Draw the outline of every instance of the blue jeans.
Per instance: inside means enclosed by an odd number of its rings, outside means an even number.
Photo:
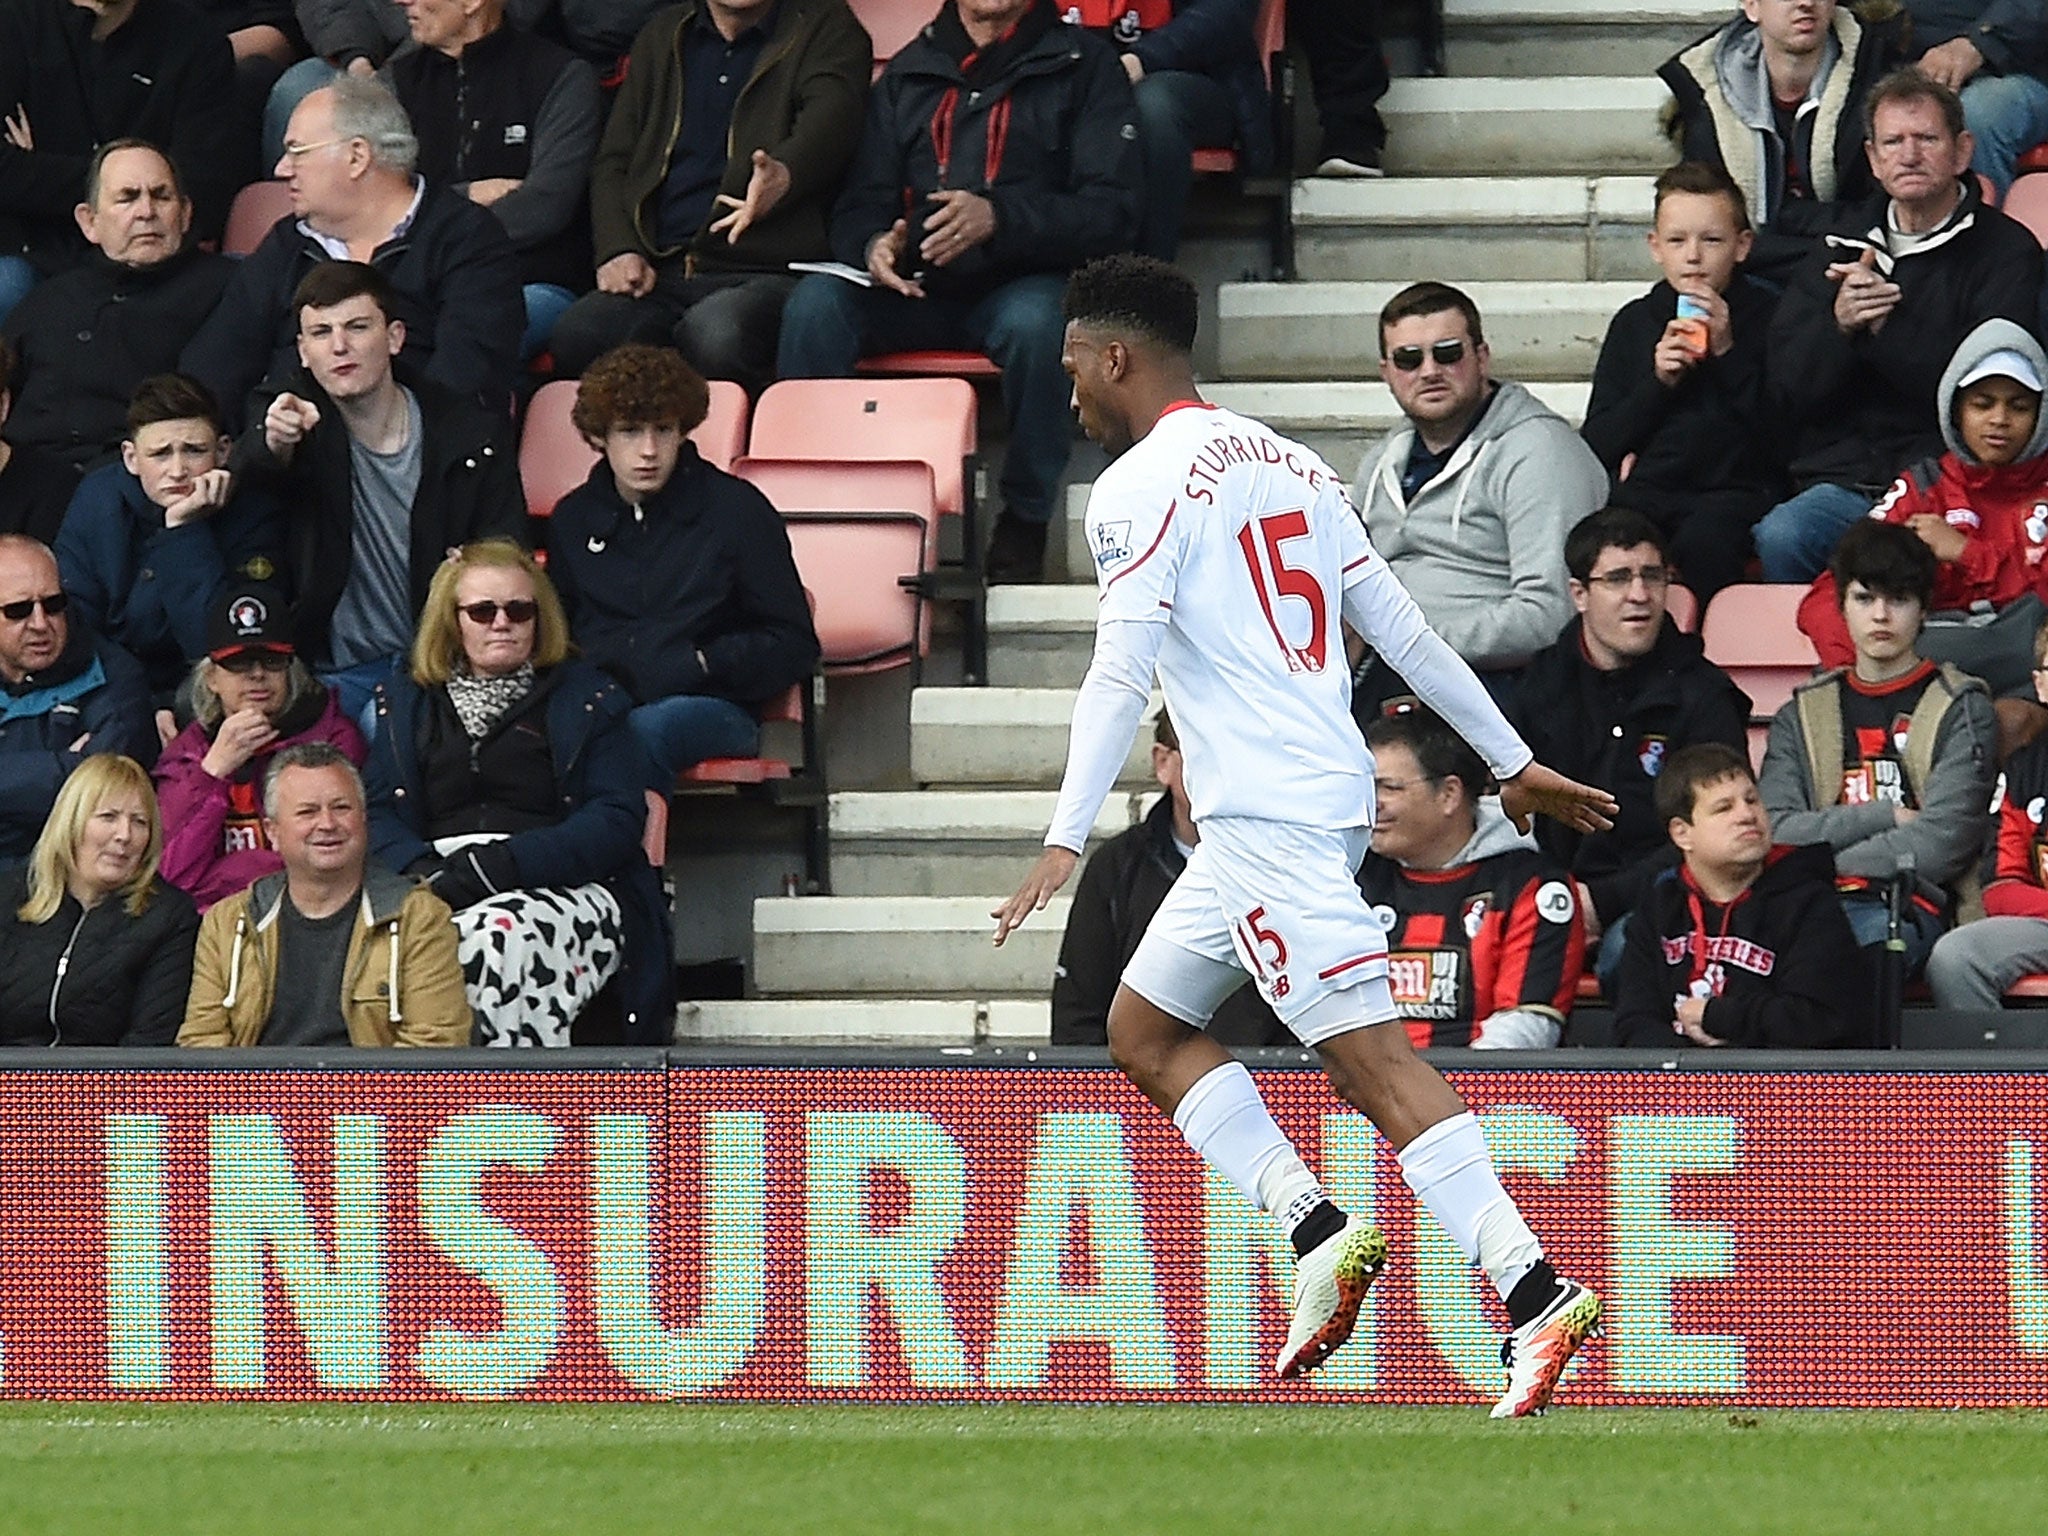
[[[377,687],[397,672],[406,658],[395,655],[317,673],[319,680],[335,692],[340,710],[358,725],[366,741],[375,735],[374,693]]]
[[[1905,943],[1905,977],[1910,980],[1923,972],[1930,954],[1944,930],[1942,920],[1909,900],[1902,917],[1901,936]],[[1885,902],[1881,896],[1851,895],[1842,897],[1842,906],[1858,946],[1871,951],[1882,946],[1887,937],[1888,917]]]
[[[1603,930],[1594,964],[1594,969],[1604,997],[1611,1006],[1617,995],[1618,975],[1622,960],[1628,926],[1633,913],[1624,913],[1612,924]]]
[[[1149,73],[1133,88],[1144,179],[1137,251],[1170,262],[1177,253],[1185,207],[1193,179],[1191,155],[1197,148],[1229,148],[1236,138],[1235,114],[1229,94],[1215,78],[1184,69]]]
[[[999,366],[1010,435],[1000,480],[1005,509],[1021,520],[1043,524],[1051,519],[1056,488],[1071,449],[1070,387],[1062,367],[1064,275],[1039,274],[1012,279],[978,300],[935,298],[913,299],[885,290],[864,288],[835,277],[812,275],[797,284],[783,312],[776,371],[781,378],[847,378],[861,356],[906,350],[967,349],[986,351]]]
[[[42,273],[25,257],[17,255],[0,256],[0,321],[4,321],[8,314],[39,282]]]
[[[578,296],[560,285],[541,283],[528,283],[522,289],[526,320],[520,355],[522,363],[529,362],[548,348],[550,338],[556,323]]]
[[[629,711],[628,722],[666,783],[684,769],[709,758],[751,756],[758,750],[759,726],[752,714],[727,700],[704,695],[678,695],[646,703]]]
[[[2048,139],[2048,84],[2023,72],[1999,76],[1981,72],[1964,86],[1961,93],[1967,124],[1975,142],[1972,169],[1990,179],[2002,198],[2014,179],[2014,164],[2021,154]]]
[[[1771,509],[1755,526],[1753,537],[1766,583],[1808,583],[1824,569],[1841,535],[1872,508],[1874,498],[1859,490],[1826,483],[1811,486]]]

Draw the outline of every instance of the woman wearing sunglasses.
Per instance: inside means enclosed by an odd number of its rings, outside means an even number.
[[[434,575],[407,671],[379,687],[367,777],[372,857],[424,880],[454,909],[465,979],[486,1045],[568,1045],[573,1021],[614,974],[628,1042],[665,1041],[673,1007],[667,904],[641,850],[646,795],[655,774],[626,718],[632,702],[621,687],[588,663],[571,657],[559,598],[528,552],[507,540],[487,540],[459,549]]]
[[[147,770],[131,758],[111,754],[87,757],[66,779],[28,861],[0,879],[0,1046],[171,1046],[183,1019],[199,920],[191,900],[159,877],[162,822]]]
[[[209,615],[208,654],[195,665],[191,681],[195,719],[166,746],[155,771],[167,829],[162,862],[164,879],[188,893],[201,912],[283,867],[266,831],[262,803],[263,778],[273,756],[306,741],[330,743],[360,767],[367,749],[359,729],[342,712],[336,698],[296,654],[288,611],[279,593],[263,584],[231,587]]]

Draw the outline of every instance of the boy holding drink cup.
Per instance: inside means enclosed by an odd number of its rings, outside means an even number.
[[[1609,503],[1633,508],[1653,519],[1668,540],[1682,579],[1704,603],[1720,588],[1741,581],[1752,550],[1749,529],[1784,493],[1782,455],[1766,414],[1763,391],[1764,338],[1776,295],[1738,270],[1755,239],[1740,189],[1719,168],[1688,161],[1665,172],[1656,182],[1656,219],[1648,244],[1664,279],[1615,315],[1601,350],[1582,434],[1615,479]]]

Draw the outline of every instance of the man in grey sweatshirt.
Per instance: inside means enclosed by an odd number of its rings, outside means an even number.
[[[1572,616],[1563,551],[1566,531],[1604,504],[1608,478],[1597,457],[1568,423],[1517,383],[1492,380],[1478,308],[1465,293],[1442,283],[1424,282],[1402,289],[1383,309],[1379,322],[1381,373],[1408,420],[1364,456],[1353,496],[1374,546],[1415,599],[1431,625],[1473,668],[1497,698],[1511,699],[1514,679],[1532,656],[1552,642]],[[1354,710],[1364,720],[1408,687],[1384,665],[1372,660],[1360,674]]]

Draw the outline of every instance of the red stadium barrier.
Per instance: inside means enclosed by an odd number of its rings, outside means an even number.
[[[659,1067],[649,1069],[0,1072],[0,1395],[19,1398],[1044,1399],[1481,1402],[1498,1391],[1499,1306],[1414,1204],[1385,1151],[1310,1071],[1261,1075],[1277,1114],[1344,1204],[1378,1211],[1396,1253],[1351,1346],[1306,1386],[1272,1383],[1268,1363],[1282,1333],[1281,1244],[1229,1189],[1208,1184],[1170,1125],[1104,1069]],[[2011,1074],[1500,1072],[1460,1074],[1513,1188],[1561,1267],[1605,1291],[1609,1328],[1567,1380],[1564,1403],[1970,1407],[2048,1404],[2048,1078]]]

